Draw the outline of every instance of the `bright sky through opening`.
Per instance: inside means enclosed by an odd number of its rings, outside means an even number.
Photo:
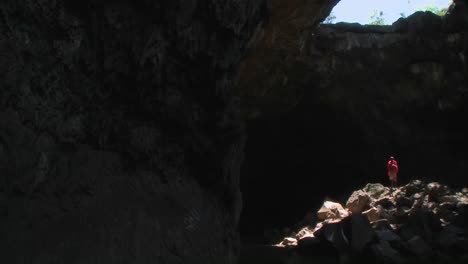
[[[451,4],[452,0],[341,0],[335,7],[331,13],[337,18],[332,23],[345,22],[355,22],[363,24],[367,24],[371,21],[370,17],[374,12],[375,10],[384,12],[383,13],[386,24],[391,24],[399,18],[401,17],[401,14],[408,16],[419,10],[422,10],[429,6],[440,8],[446,8]]]

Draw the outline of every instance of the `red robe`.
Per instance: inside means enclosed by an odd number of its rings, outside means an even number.
[[[396,176],[399,170],[398,164],[396,160],[389,160],[387,164],[388,171],[388,175],[391,179],[389,180],[396,181]],[[392,179],[393,175],[395,179]]]

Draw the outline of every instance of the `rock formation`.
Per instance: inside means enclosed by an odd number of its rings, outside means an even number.
[[[330,244],[340,252],[342,261],[351,261],[355,258],[363,258],[383,263],[404,263],[429,260],[436,261],[468,261],[468,220],[466,212],[468,207],[468,194],[461,189],[454,189],[436,182],[426,184],[418,179],[404,186],[392,190],[379,184],[369,184],[364,188],[353,193],[347,203],[349,211],[357,208],[355,201],[357,197],[366,197],[359,206],[360,210],[354,210],[350,216],[329,214],[326,219],[311,226],[303,227],[291,237],[287,237],[276,246],[289,248],[301,255],[306,252],[305,248],[314,251],[320,243]],[[325,200],[324,206],[332,204],[337,208],[342,206]],[[323,206],[316,214],[323,215]],[[374,192],[379,189],[384,192]],[[330,255],[331,260],[335,257]]]

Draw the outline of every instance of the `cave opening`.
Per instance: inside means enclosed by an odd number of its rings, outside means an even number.
[[[435,36],[426,32],[438,30],[441,18],[432,12],[420,12],[421,15],[401,19],[411,25],[420,23],[420,28],[414,29],[421,36],[414,39],[406,28],[398,31],[383,31],[364,25],[348,28],[331,25],[314,30],[300,60],[276,64],[275,73],[281,72],[280,77],[271,77],[270,88],[273,92],[263,94],[261,102],[267,106],[262,113],[248,121],[245,157],[241,172],[241,187],[244,202],[240,226],[241,235],[245,241],[266,243],[272,234],[303,220],[308,213],[314,214],[326,198],[344,203],[352,192],[370,182],[388,184],[386,163],[390,155],[396,156],[401,166],[400,183],[405,184],[414,179],[426,179],[457,185],[466,183],[463,177],[468,142],[463,135],[468,131],[461,125],[459,118],[466,115],[466,68],[464,59],[455,54],[467,51],[463,40],[450,47],[443,44],[451,35],[445,32]],[[445,7],[449,6],[448,1],[411,1],[417,7],[426,7],[433,3]],[[279,109],[289,97],[287,90],[294,91],[294,106],[271,111],[276,103]],[[278,99],[276,93],[281,94],[281,104]]]
[[[333,24],[342,22],[349,23],[357,23],[371,25],[390,25],[400,18],[404,18],[418,11],[428,11],[440,16],[444,15],[452,1],[450,0],[397,0],[393,1],[379,0],[342,0],[334,7],[329,16],[325,19],[323,23],[328,24]]]

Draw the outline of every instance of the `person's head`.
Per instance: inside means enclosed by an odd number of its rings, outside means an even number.
[[[395,160],[394,156],[390,156],[389,160],[390,159],[391,160]]]

